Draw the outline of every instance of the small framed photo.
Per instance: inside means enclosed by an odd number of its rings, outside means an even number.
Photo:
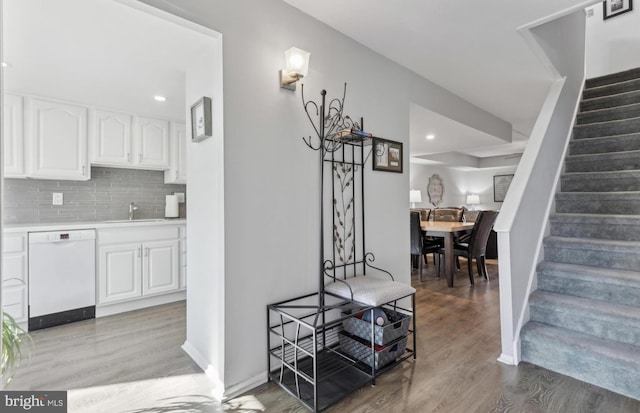
[[[496,175],[493,177],[494,191],[494,202],[503,202],[505,198],[509,188],[514,176],[513,173],[509,175]]]
[[[603,20],[608,19],[632,10],[632,0],[604,0],[603,3]]]
[[[198,142],[203,140],[212,136],[212,113],[211,108],[212,102],[210,97],[203,97],[191,106],[192,142]]]
[[[403,159],[402,144],[403,143],[374,137],[372,142],[373,148],[373,170],[401,173],[403,172]]]

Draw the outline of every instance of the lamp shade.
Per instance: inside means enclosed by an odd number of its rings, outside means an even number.
[[[285,58],[285,70],[290,73],[295,73],[303,77],[307,76],[308,72],[310,53],[300,49],[293,47],[284,52]]]
[[[410,190],[410,202],[414,203],[417,202],[422,202],[421,195],[421,191],[419,190]]]
[[[466,198],[466,203],[469,205],[476,205],[480,203],[479,196],[480,195],[474,194],[468,194]]]

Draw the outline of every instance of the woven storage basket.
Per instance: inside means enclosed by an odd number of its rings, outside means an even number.
[[[375,325],[374,332],[374,342],[378,345],[384,345],[406,334],[408,330],[410,320],[410,316],[402,313],[385,308],[382,308],[389,320],[389,324],[383,326]],[[354,316],[343,321],[343,326],[344,330],[369,342],[371,335],[371,323],[358,318]]]
[[[341,348],[345,353],[370,366],[372,366],[372,359],[377,370],[392,362],[398,357],[403,354],[406,348],[407,340],[407,336],[397,342],[375,351],[373,359],[370,345],[363,343],[360,339],[342,334],[339,334]]]

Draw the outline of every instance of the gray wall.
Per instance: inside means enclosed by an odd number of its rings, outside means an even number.
[[[128,206],[132,201],[139,207],[135,218],[164,218],[165,195],[177,192],[186,192],[186,185],[164,185],[164,173],[160,171],[153,171],[96,167],[92,167],[91,173],[92,179],[87,181],[39,180],[31,179],[5,179],[3,198],[3,224],[23,224],[61,222],[114,220],[128,218]],[[63,193],[64,206],[52,206],[52,195],[55,191]],[[184,217],[185,205],[181,204],[181,216]]]

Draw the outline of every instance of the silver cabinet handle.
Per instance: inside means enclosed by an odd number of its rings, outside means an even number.
[[[142,247],[138,248],[137,253],[138,251],[138,257],[141,257],[141,249],[143,248],[140,248]]]
[[[131,162],[131,153],[127,153],[127,162]]]
[[[86,166],[83,165],[82,168],[82,175],[85,176],[86,174]]]
[[[148,250],[150,249],[146,248],[145,249],[144,256],[147,257],[148,255]]]
[[[142,163],[142,153],[139,154],[139,158],[138,162],[141,163]]]

